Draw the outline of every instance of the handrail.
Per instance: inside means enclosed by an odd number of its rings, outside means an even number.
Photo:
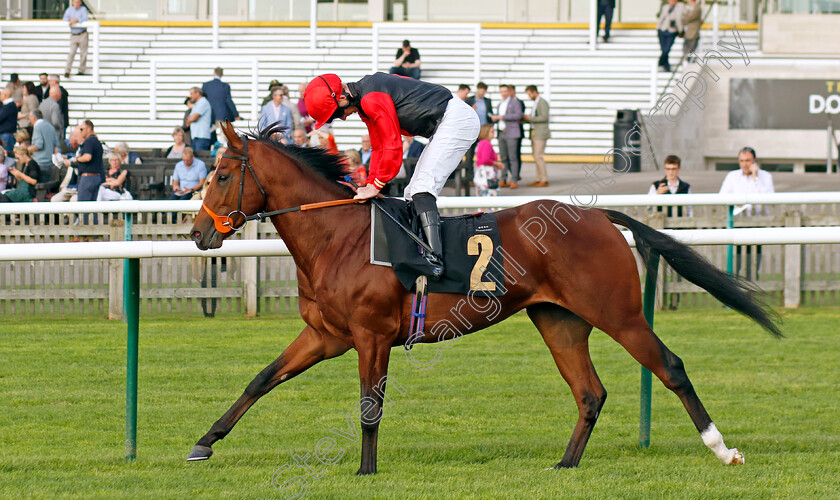
[[[840,190],[829,192],[796,192],[749,194],[685,194],[678,196],[667,196],[642,194],[597,196],[593,203],[584,208],[634,207],[649,206],[725,206],[750,204],[771,205],[810,204],[825,204],[840,203]],[[0,214],[32,214],[113,213],[197,212],[203,202],[190,200],[183,201],[167,200],[126,200],[124,201],[46,203],[0,203]],[[580,201],[568,196],[503,196],[501,197],[439,197],[438,207],[442,209],[467,209],[510,208],[536,201],[554,201],[582,207]]]

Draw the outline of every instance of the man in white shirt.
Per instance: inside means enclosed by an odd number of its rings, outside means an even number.
[[[754,149],[750,147],[744,147],[739,152],[738,158],[740,169],[728,173],[723,182],[719,192],[722,194],[739,193],[775,193],[772,177],[770,173],[760,169],[756,160],[756,154]],[[749,216],[767,214],[767,208],[760,205],[748,205],[736,206],[733,212],[735,216],[742,215]],[[742,245],[736,245],[736,259],[735,274],[739,274],[741,263]],[[746,274],[747,280],[751,279],[751,247],[747,245],[747,270]],[[761,255],[761,245],[756,245],[756,279],[758,279],[758,271],[760,267]]]

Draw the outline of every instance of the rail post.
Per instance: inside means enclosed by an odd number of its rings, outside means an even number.
[[[126,437],[125,441],[126,455],[126,460],[132,461],[136,458],[137,442],[137,398],[138,364],[139,322],[139,258],[130,258],[128,262],[127,271],[129,286],[127,309],[127,365],[126,396]]]
[[[650,371],[643,366],[641,370],[640,407],[639,440],[639,446],[646,449],[650,444],[652,375]],[[647,265],[648,270],[646,274],[643,307],[643,314],[651,329],[653,328],[654,322],[654,312],[656,296],[656,287],[660,257],[658,253],[652,252]]]
[[[727,274],[733,274],[733,245],[727,245]],[[730,205],[726,207],[727,211],[727,221],[726,226],[728,230],[734,227],[734,206]]]

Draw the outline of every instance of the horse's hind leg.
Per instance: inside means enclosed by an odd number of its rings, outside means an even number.
[[[736,449],[728,449],[724,444],[723,439],[696,393],[685,371],[682,360],[666,347],[650,328],[642,315],[634,317],[613,328],[601,328],[619,343],[638,361],[660,379],[665,386],[680,398],[705,443],[723,463],[731,465],[744,464],[743,454]]]
[[[592,328],[590,324],[562,307],[552,304],[543,303],[527,307],[527,313],[537,327],[549,349],[561,374],[571,388],[579,410],[579,417],[563,458],[555,467],[560,468],[574,467],[578,465],[606,398],[606,391],[599,379],[590,358],[588,347],[588,338]]]
[[[211,428],[197,443],[188,457],[189,461],[209,459],[213,452],[211,446],[217,441],[224,438],[249,408],[261,397],[278,385],[296,376],[322,360],[338,356],[349,350],[350,346],[333,337],[322,334],[307,326],[280,356],[260,372],[247,387],[242,395],[222,417],[213,424]]]

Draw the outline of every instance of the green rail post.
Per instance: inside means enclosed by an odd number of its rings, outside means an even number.
[[[128,275],[129,259],[124,259],[123,302],[123,322],[127,322],[127,308],[129,292],[129,282]],[[132,241],[132,213],[124,213],[124,241]]]
[[[651,408],[652,374],[646,367],[642,366],[641,371],[640,410],[639,437],[639,446],[646,449],[650,444],[651,420]],[[656,284],[660,257],[657,253],[652,252],[649,259],[648,270],[646,274],[643,304],[643,314],[652,330],[654,323],[654,312],[656,292]]]
[[[132,461],[136,458],[137,438],[137,399],[138,365],[139,321],[139,258],[127,259],[127,273],[128,289],[126,309],[127,323],[127,369],[126,392],[126,460]]]
[[[727,245],[727,273],[732,275],[733,271],[733,245]],[[727,207],[727,229],[730,229],[734,227],[734,217],[733,212],[735,207],[731,205]]]

